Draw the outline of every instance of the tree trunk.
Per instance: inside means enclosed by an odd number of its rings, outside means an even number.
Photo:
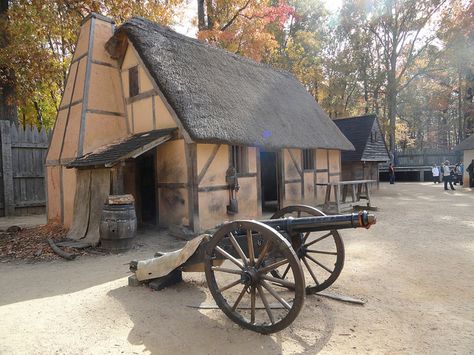
[[[34,106],[37,114],[37,124],[38,122],[40,126],[43,126],[43,119],[41,109],[37,101],[33,101]]]
[[[458,114],[458,143],[462,141],[464,137],[464,131],[463,133],[464,127],[463,116],[463,107],[462,86],[462,71],[460,67],[458,70],[458,110],[457,108]]]
[[[387,79],[387,102],[388,110],[389,132],[389,147],[391,153],[394,154],[395,148],[395,134],[396,126],[397,104],[397,93],[396,80],[395,65],[390,68]]]
[[[207,29],[211,30],[214,26],[214,14],[212,2],[211,0],[207,0],[206,3],[207,21]]]
[[[9,68],[3,66],[0,70],[0,120],[7,120],[13,122],[17,122],[17,115],[16,98],[14,86],[14,81],[15,77],[14,72]],[[7,11],[8,9],[8,0],[0,0],[0,49],[7,47],[8,43],[8,32],[6,31],[8,19]]]
[[[201,30],[205,29],[206,25],[205,17],[204,4],[204,0],[197,0],[198,8],[198,29]]]

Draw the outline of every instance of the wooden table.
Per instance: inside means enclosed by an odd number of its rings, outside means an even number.
[[[352,209],[356,204],[362,200],[366,200],[367,207],[372,208],[370,198],[371,200],[370,184],[376,182],[376,180],[355,180],[351,181],[343,181],[323,183],[318,183],[315,185],[326,186],[326,191],[325,200],[323,208],[324,210],[329,212],[334,210],[339,214],[343,210]],[[331,192],[334,191],[334,202],[331,201]],[[350,189],[350,197],[351,201],[347,201]]]

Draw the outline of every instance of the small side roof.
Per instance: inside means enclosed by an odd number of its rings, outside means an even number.
[[[471,135],[456,146],[455,145],[454,150],[459,150],[457,151],[466,150],[474,149],[474,134],[471,134]]]
[[[255,146],[270,148],[325,148],[347,150],[352,150],[353,146],[340,131],[311,95],[306,90],[291,74],[253,61],[197,40],[182,35],[143,18],[132,18],[117,29],[114,36],[108,42],[107,47],[112,56],[119,58],[123,55],[127,37],[133,44],[146,68],[182,123],[184,128],[194,141],[202,143],[218,143]]]
[[[343,161],[389,161],[390,159],[383,135],[376,115],[371,113],[370,115],[358,116],[343,118],[334,120],[335,123],[341,131],[351,142],[355,146],[355,151],[342,152],[341,159]],[[371,139],[371,132],[376,132],[377,139],[372,142]]]
[[[177,130],[176,128],[155,130],[133,135],[103,146],[90,153],[76,159],[68,164],[66,168],[79,168],[106,167],[111,167],[129,158],[135,158],[138,156],[171,139]]]

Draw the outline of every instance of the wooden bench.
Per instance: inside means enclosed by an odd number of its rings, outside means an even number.
[[[371,199],[370,184],[377,182],[374,180],[355,180],[351,181],[343,181],[323,183],[318,183],[315,185],[326,186],[325,203],[324,201],[323,209],[328,212],[332,212],[334,211],[339,214],[344,210],[352,209],[356,205],[362,200],[366,200],[366,204],[368,208],[374,208],[371,204]],[[331,199],[331,194],[334,190],[334,203]],[[348,201],[349,196],[351,201]]]

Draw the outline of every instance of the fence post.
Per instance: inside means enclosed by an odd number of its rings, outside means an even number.
[[[4,200],[4,212],[5,216],[9,216],[14,215],[15,209],[14,201],[13,180],[12,152],[11,145],[10,122],[5,120],[0,120],[0,135],[1,143],[2,165],[3,178]]]

